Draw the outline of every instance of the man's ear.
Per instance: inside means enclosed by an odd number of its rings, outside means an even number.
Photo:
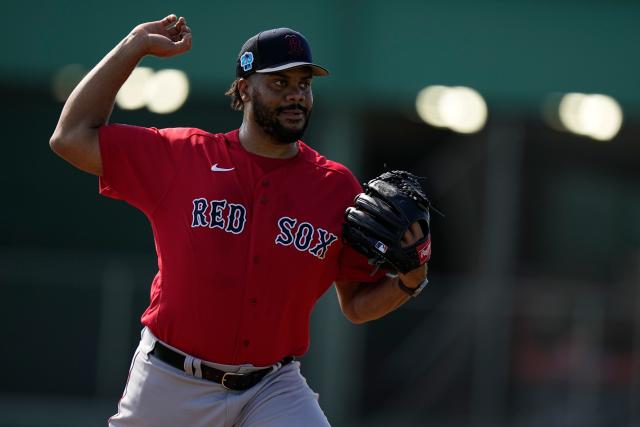
[[[247,102],[250,98],[249,89],[249,83],[247,79],[243,78],[239,78],[237,84],[237,88],[239,92],[241,98],[243,102]]]

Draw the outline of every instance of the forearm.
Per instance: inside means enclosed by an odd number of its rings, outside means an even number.
[[[393,311],[402,305],[410,298],[409,295],[401,290],[398,285],[399,278],[384,277],[382,280],[375,284],[360,284],[358,292],[352,302],[352,309],[354,318],[358,320],[358,323],[362,323],[380,318]]]
[[[353,323],[359,324],[380,318],[393,311],[409,300],[410,297],[408,293],[400,289],[399,283],[400,277],[391,278],[386,276],[376,283],[362,283],[348,282],[336,283],[336,287],[341,308],[346,317]],[[417,288],[421,283],[409,278],[405,277],[407,287],[411,289]]]
[[[112,111],[115,98],[117,93],[139,61],[144,55],[144,42],[141,37],[137,37],[135,33],[131,33],[115,47],[87,74],[70,95],[63,108],[54,136],[72,139],[75,134],[96,131],[98,127],[106,123]],[[76,140],[83,140],[82,136]]]
[[[49,142],[53,151],[72,164],[84,171],[101,176],[103,171],[98,132],[100,126],[107,123],[111,113],[116,95],[140,60],[146,55],[168,57],[183,53],[191,48],[191,33],[183,17],[178,18],[172,14],[161,20],[144,23],[139,25],[100,61],[77,86],[71,94],[64,106],[56,128]]]
[[[341,309],[347,318],[354,323],[360,324],[380,318],[395,310],[410,299],[410,293],[415,296],[415,289],[419,292],[426,283],[428,268],[426,263],[419,267],[404,274],[399,273],[398,277],[391,277],[385,276],[376,283],[336,282],[336,288]],[[400,281],[408,289],[404,290],[399,286]]]

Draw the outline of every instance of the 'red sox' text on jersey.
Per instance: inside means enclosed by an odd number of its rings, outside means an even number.
[[[158,258],[158,272],[152,283],[150,304],[142,316],[142,322],[160,339],[194,356],[227,364],[270,365],[286,356],[305,354],[309,344],[309,318],[314,304],[335,280],[373,281],[366,259],[342,244],[343,213],[362,189],[354,176],[343,165],[326,159],[301,141],[297,155],[291,159],[266,158],[246,151],[240,143],[237,130],[224,134],[213,134],[194,128],[157,129],[114,124],[100,127],[100,147],[104,170],[99,189],[101,194],[126,201],[144,212],[152,226]]]

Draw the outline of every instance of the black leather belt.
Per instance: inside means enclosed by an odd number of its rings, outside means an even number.
[[[239,373],[226,372],[203,364],[201,366],[202,378],[212,381],[221,385],[227,389],[239,391],[249,389],[258,383],[264,376],[273,371],[274,367],[270,367],[243,374]],[[149,354],[154,356],[158,359],[184,372],[184,366],[185,356],[167,347],[161,343],[156,341],[153,349]],[[293,361],[295,357],[287,357],[279,362],[283,366]]]

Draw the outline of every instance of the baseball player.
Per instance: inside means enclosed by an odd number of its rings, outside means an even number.
[[[329,426],[318,402],[318,396],[309,388],[295,359],[309,348],[309,318],[315,301],[335,282],[342,311],[351,322],[360,323],[381,317],[398,307],[426,283],[426,263],[396,277],[372,273],[366,258],[342,241],[343,214],[363,188],[346,167],[325,158],[301,141],[313,105],[312,78],[329,74],[326,69],[313,63],[309,44],[301,34],[286,27],[264,31],[246,40],[236,61],[236,77],[229,91],[233,108],[243,112],[240,128],[219,134],[193,128],[156,129],[108,123],[117,92],[144,55],[170,57],[190,50],[193,36],[184,18],[170,15],[161,20],[138,25],[100,61],[78,85],[65,104],[50,143],[54,152],[76,167],[99,177],[99,193],[125,201],[145,213],[152,226],[159,269],[151,285],[150,302],[141,319],[143,328],[117,414],[110,418],[109,426]],[[416,222],[402,235],[403,247],[426,237]]]

